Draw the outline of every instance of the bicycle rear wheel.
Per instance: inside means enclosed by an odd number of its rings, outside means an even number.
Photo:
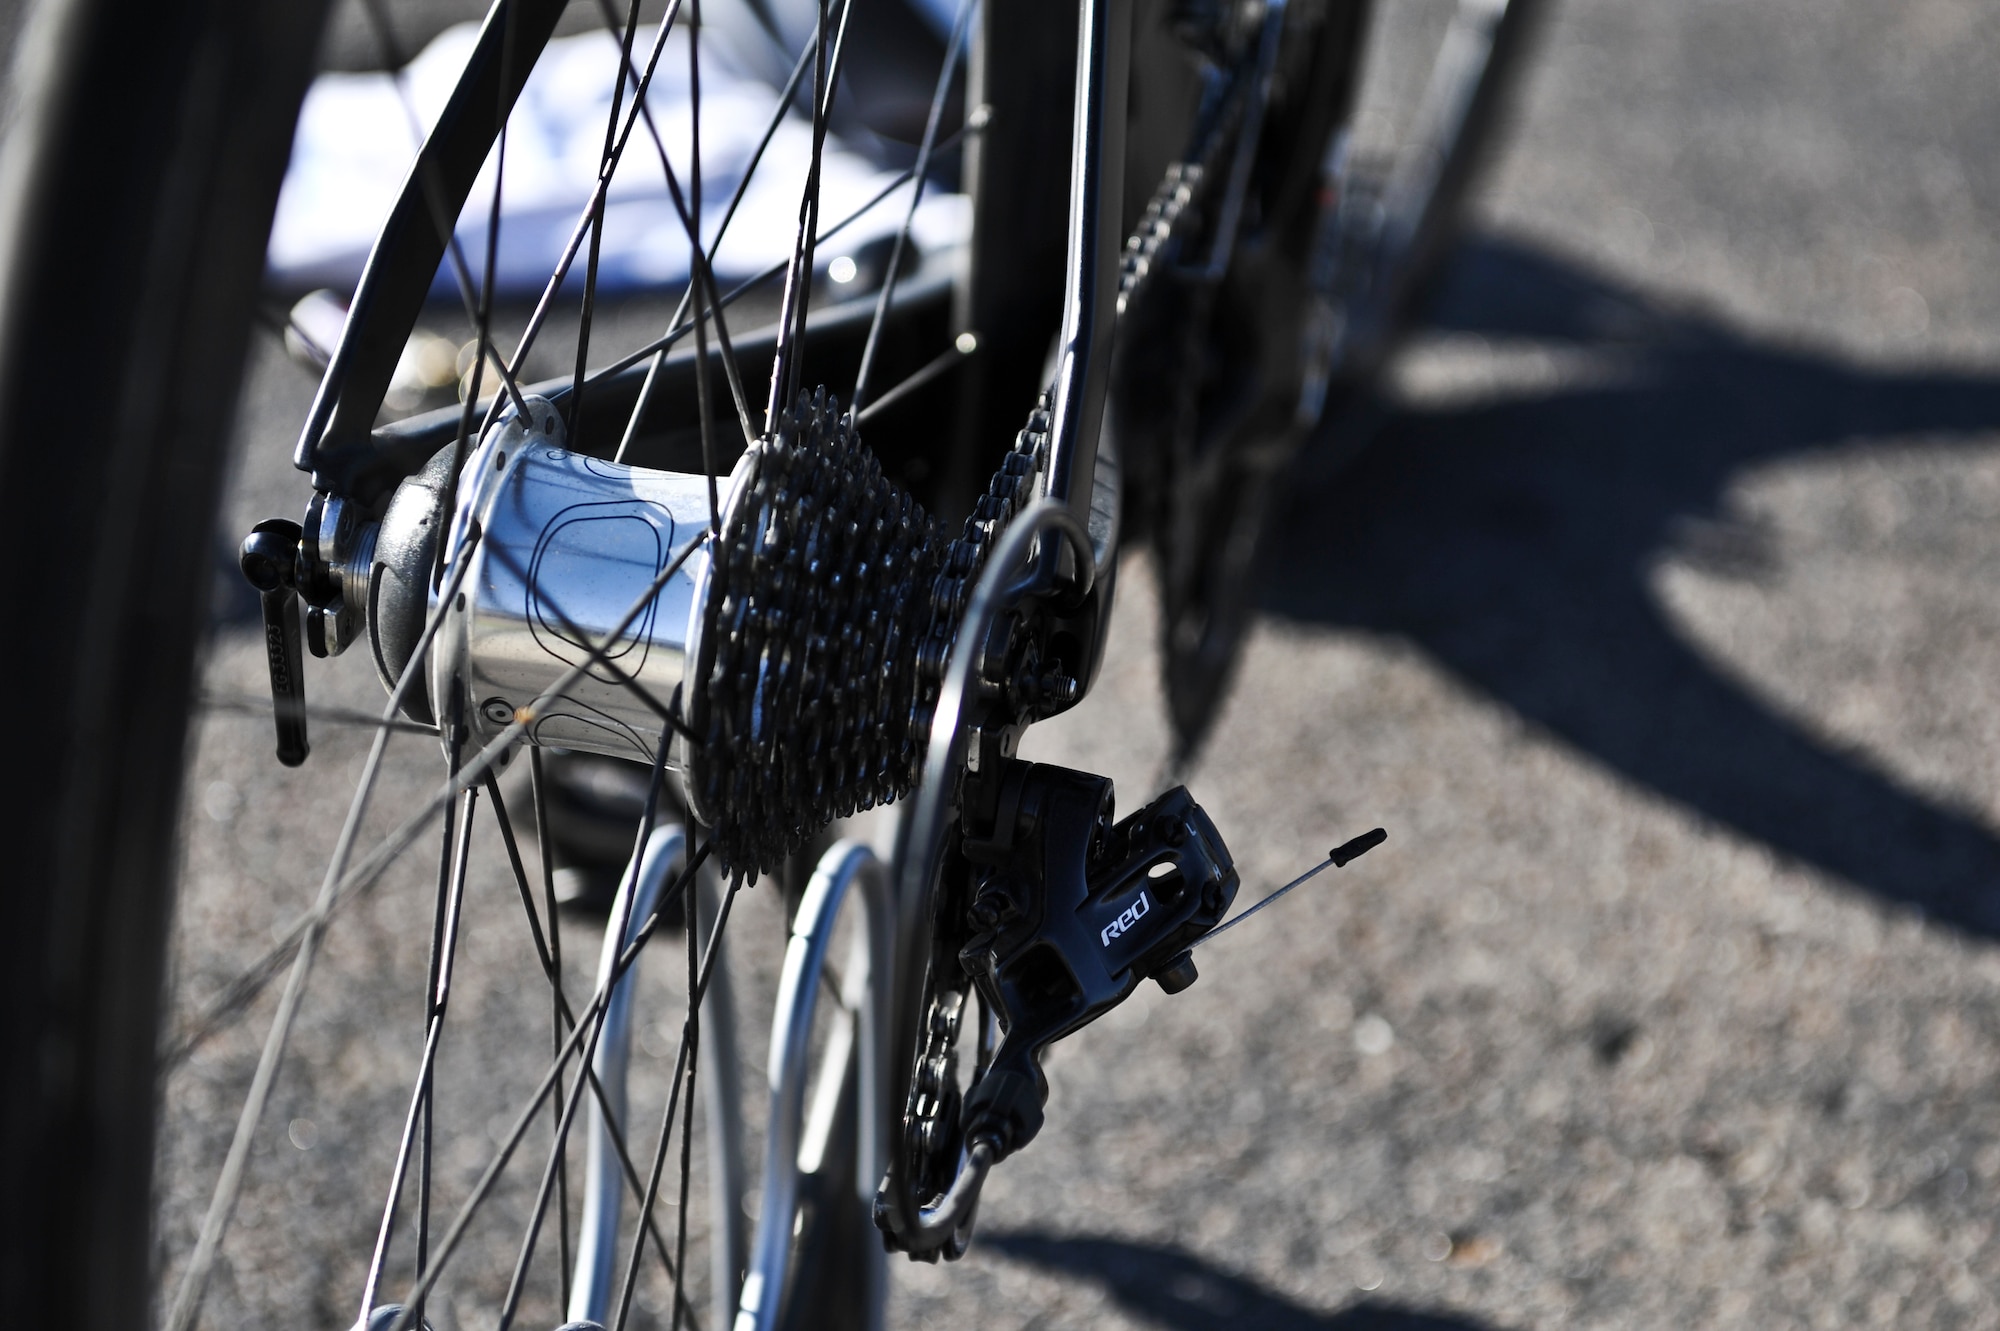
[[[10,580],[7,609],[39,645],[8,660],[13,696],[37,700],[20,734],[46,767],[22,798],[6,895],[22,956],[9,970],[0,1051],[11,1092],[0,1127],[0,1320],[23,1325],[140,1326],[157,1294],[151,1188],[164,953],[175,902],[175,829],[189,797],[183,787],[195,659],[210,618],[213,519],[271,219],[324,8],[229,2],[142,6],[117,0],[50,0],[23,39],[15,121],[7,143],[4,233],[5,326],[0,326],[0,395],[19,428],[0,440],[0,510],[17,568],[47,565],[49,577]],[[823,1188],[811,1197],[817,1230],[871,1231],[859,1198],[836,1224]],[[898,382],[901,324],[889,328],[875,368],[878,398]],[[674,403],[682,421],[652,422],[651,443],[686,453],[686,404]],[[865,316],[812,347],[862,357]],[[273,1284],[312,1297],[333,1318],[337,1305],[310,1281]],[[261,815],[283,834],[285,813]]]

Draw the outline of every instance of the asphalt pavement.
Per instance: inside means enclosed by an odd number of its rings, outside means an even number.
[[[2000,33],[1981,4],[1572,0],[1554,5],[1505,140],[1432,315],[1374,406],[1348,423],[1369,445],[1349,469],[1305,468],[1273,533],[1257,626],[1214,744],[1188,776],[1255,893],[1376,824],[1390,840],[1200,952],[1200,982],[1174,998],[1150,989],[1052,1054],[1048,1128],[988,1186],[974,1250],[955,1266],[893,1265],[896,1326],[1478,1329],[2000,1325],[2000,413]],[[416,1051],[432,871],[403,867],[342,921],[313,992],[380,994],[379,1004],[309,1001],[227,1251],[214,1324],[347,1325]],[[255,634],[239,623],[219,630],[191,793],[180,972],[192,1005],[309,901],[334,830],[316,809],[353,778],[361,732],[330,725],[301,774],[270,762],[264,718],[229,708],[261,691]],[[477,1129],[439,1142],[443,1192],[461,1196],[548,1046],[546,1000],[520,978],[529,948],[500,858],[474,874],[443,1094]],[[1128,564],[1104,678],[1082,708],[1031,737],[1031,755],[1112,774],[1127,808],[1151,796],[1167,752],[1145,566]],[[165,1250],[184,1254],[256,1045],[254,1031],[210,1045],[169,1088]],[[282,459],[312,384],[269,345],[256,353],[230,531],[303,500]],[[317,703],[379,707],[366,662],[346,659],[311,676]],[[680,962],[652,971],[651,1067],[671,1055]],[[424,789],[423,740],[410,739],[382,804],[391,811]],[[779,915],[753,893],[735,927],[777,946]],[[564,931],[578,984],[596,947],[582,927]],[[527,1210],[531,1178],[502,1190],[500,1213]],[[276,1219],[303,1200],[317,1217],[303,1234]],[[634,1101],[656,1105],[667,1074],[653,1066]],[[440,1331],[486,1304],[438,1305]]]

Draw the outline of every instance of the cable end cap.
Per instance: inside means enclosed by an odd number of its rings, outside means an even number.
[[[1378,827],[1360,835],[1328,852],[1328,858],[1335,867],[1342,867],[1386,841],[1387,834],[1385,829]]]

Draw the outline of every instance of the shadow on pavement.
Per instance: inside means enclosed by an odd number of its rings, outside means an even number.
[[[1245,1279],[1220,1270],[1183,1249],[1097,1237],[1064,1237],[1027,1231],[982,1234],[979,1246],[1026,1265],[1103,1284],[1118,1307],[1174,1331],[1411,1331],[1482,1331],[1483,1324],[1454,1317],[1440,1316],[1370,1301],[1328,1314],[1292,1302]]]
[[[1709,322],[1661,311],[1562,260],[1488,239],[1467,245],[1439,298],[1432,325],[1489,336],[1534,339],[1615,354],[1627,372],[1539,396],[1399,409],[1384,418],[1364,453],[1343,471],[1323,466],[1271,529],[1263,607],[1276,616],[1402,635],[1463,679],[1617,771],[1780,851],[1975,934],[2000,934],[2000,841],[1978,821],[1935,805],[1827,747],[1714,671],[1664,617],[1647,584],[1647,568],[1672,547],[1717,575],[1756,578],[1768,560],[1755,529],[1730,521],[1719,502],[1733,475],[1757,463],[1869,439],[2000,429],[2000,381],[1952,374],[1877,372],[1745,340]]]

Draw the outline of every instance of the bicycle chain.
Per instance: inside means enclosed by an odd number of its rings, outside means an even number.
[[[1043,393],[1012,449],[1006,454],[968,516],[962,534],[949,545],[930,594],[932,619],[917,662],[922,685],[919,697],[920,714],[912,718],[913,729],[927,735],[960,617],[986,561],[987,551],[1033,494],[1035,482],[1047,468],[1050,429],[1049,396]],[[920,773],[913,767],[910,776],[913,782]],[[913,756],[919,765],[923,756],[919,753]]]
[[[1125,242],[1120,261],[1118,307],[1121,315],[1144,287],[1188,218],[1198,216],[1209,186],[1218,174],[1219,162],[1241,122],[1249,97],[1239,71],[1216,103],[1217,110],[1200,118],[1206,122],[1193,136],[1193,149],[1182,159],[1169,164],[1150,198],[1134,231]]]
[[[1167,169],[1163,179],[1150,199],[1133,234],[1127,239],[1121,261],[1119,296],[1121,312],[1151,275],[1154,263],[1173,238],[1175,230],[1194,202],[1206,177],[1206,172],[1201,162],[1173,162]]]
[[[1051,426],[1049,396],[1044,393],[967,519],[963,534],[953,543],[932,592],[933,622],[920,663],[926,684],[923,730],[927,735],[957,626],[991,547],[1033,495],[1036,482],[1047,468]],[[957,1059],[963,1020],[969,1001],[970,977],[958,970],[941,975],[941,964],[955,964],[955,952],[949,957],[935,957],[925,987],[922,1046],[918,1053],[905,1112],[904,1146],[916,1192],[928,1201],[945,1192],[958,1165],[960,1095],[957,1086]],[[912,1254],[926,1261],[959,1256],[964,1247],[955,1243],[942,1251]],[[949,918],[949,902],[939,917]]]

